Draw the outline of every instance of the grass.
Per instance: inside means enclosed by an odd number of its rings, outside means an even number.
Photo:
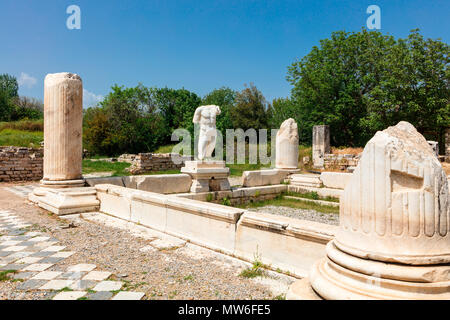
[[[124,284],[122,290],[127,291],[135,290],[142,286],[146,285],[147,284],[146,282],[132,283],[131,281],[127,280],[122,280]]]
[[[13,129],[4,129],[0,131],[0,146],[9,146],[28,147],[39,148],[42,140],[43,142],[43,132],[37,131],[28,131]]]
[[[128,171],[124,170],[131,166],[131,163],[121,162],[97,161],[92,161],[89,159],[83,159],[83,174],[90,174],[100,172],[112,172],[111,176],[127,176],[132,175]],[[139,175],[147,175],[168,174],[179,174],[181,170],[174,169],[170,169],[172,170],[146,172]]]
[[[189,276],[185,276],[184,279],[186,281],[190,281],[194,279],[193,275],[187,275]]]
[[[7,281],[12,280],[9,276],[9,274],[16,273],[16,270],[4,270],[6,271],[1,271],[0,274],[0,281]]]
[[[255,255],[255,259],[253,263],[251,268],[247,268],[243,270],[240,274],[241,277],[248,278],[254,278],[262,276],[265,276],[265,270],[263,270],[268,268],[268,266],[262,263],[259,258],[258,255]]]
[[[298,200],[294,200],[288,199],[283,198],[283,195],[281,195],[271,200],[258,201],[237,206],[243,208],[254,208],[266,206],[270,205],[275,206],[281,206],[288,207],[296,209],[301,209],[314,210],[319,212],[326,213],[339,214],[339,208],[330,206],[317,204],[315,203]]]
[[[130,175],[130,173],[124,170],[132,165],[130,163],[120,162],[97,161],[92,161],[87,159],[83,159],[83,174],[87,174],[99,172],[112,172],[112,176],[123,176]]]
[[[175,145],[166,145],[165,146],[161,146],[156,150],[152,153],[172,153],[172,150]]]
[[[313,191],[304,193],[292,192],[287,192],[286,195],[309,199],[316,200],[320,200],[334,202],[339,202],[339,199],[331,196],[323,197],[319,196],[317,192]]]

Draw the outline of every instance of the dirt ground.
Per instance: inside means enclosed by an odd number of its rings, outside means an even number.
[[[8,210],[21,219],[31,224],[31,231],[38,231],[58,240],[61,246],[66,246],[66,250],[75,251],[75,254],[54,265],[49,271],[60,271],[68,266],[83,263],[95,264],[99,270],[112,272],[112,280],[120,280],[135,291],[145,292],[145,299],[271,299],[283,297],[287,287],[293,280],[282,277],[282,281],[273,275],[251,279],[240,276],[241,271],[248,268],[250,264],[191,244],[164,250],[152,247],[151,239],[136,236],[125,230],[97,222],[84,219],[76,219],[74,228],[65,228],[69,222],[35,206],[21,197],[9,192],[4,188],[18,184],[4,183],[0,185],[0,211]],[[48,299],[50,293],[41,291],[19,292],[16,288],[21,282],[0,281],[0,299]]]

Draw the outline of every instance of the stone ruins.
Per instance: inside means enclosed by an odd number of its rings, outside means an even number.
[[[43,178],[41,182],[42,186],[55,187],[84,186],[84,181],[82,177],[82,103],[83,93],[82,80],[78,75],[69,73],[57,73],[47,75],[44,82],[44,166]]]
[[[276,140],[276,168],[281,169],[298,169],[298,150],[299,140],[297,124],[291,117],[282,123],[280,129],[277,133]]]
[[[27,198],[43,208],[59,215],[96,211],[174,236],[201,246],[251,262],[257,253],[261,262],[276,270],[280,270],[301,279],[290,287],[287,298],[292,299],[450,299],[450,203],[447,177],[432,147],[410,123],[403,122],[379,132],[367,143],[353,173],[343,172],[300,173],[298,167],[298,128],[293,118],[284,121],[276,137],[276,169],[245,171],[242,176],[242,186],[230,188],[229,177],[230,173],[224,162],[211,159],[215,147],[216,131],[216,118],[220,113],[219,106],[201,106],[196,110],[193,121],[200,125],[199,149],[196,160],[186,159],[178,174],[148,175],[120,177],[82,178],[82,80],[78,75],[70,73],[48,74],[45,80],[44,128],[45,132],[43,175],[40,185]],[[240,204],[253,201],[272,199],[283,193],[315,193],[321,197],[334,197],[341,200],[332,204],[340,209],[339,226],[272,214],[251,211],[222,204]],[[314,126],[313,141],[313,160],[316,168],[324,168],[326,155],[330,153],[329,126]],[[31,174],[39,170],[38,164],[24,162],[24,168],[31,169]],[[328,201],[305,199],[318,204]],[[12,158],[0,154],[7,162]]]
[[[20,147],[0,147],[0,182],[20,181],[39,180],[43,177],[43,150],[41,149],[26,148]]]
[[[229,168],[225,166],[225,161],[221,161],[206,160],[211,158],[216,144],[216,116],[220,114],[220,108],[215,105],[198,106],[194,114],[193,123],[200,124],[200,132],[198,144],[198,160],[185,162],[185,166],[181,168],[181,172],[189,174],[192,178],[191,192],[195,193],[213,191],[221,191],[230,190],[230,185],[228,180],[229,174]]]
[[[401,122],[395,126],[378,133],[367,143],[358,166],[347,184],[341,197],[340,216],[340,227],[333,241],[327,243],[327,257],[316,262],[311,270],[309,280],[312,287],[319,296],[325,299],[450,299],[450,213],[449,192],[447,178],[433,150],[421,134],[408,122]],[[291,287],[290,298],[302,298],[315,295],[306,288],[309,284],[303,280]]]
[[[313,164],[314,168],[324,168],[324,160],[325,154],[331,154],[330,141],[330,130],[328,125],[318,125],[313,127],[312,150],[312,154]]]

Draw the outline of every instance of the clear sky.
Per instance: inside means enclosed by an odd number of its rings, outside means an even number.
[[[312,46],[318,45],[320,39],[327,38],[336,30],[357,31],[366,26],[368,5],[376,4],[381,8],[381,31],[399,37],[406,37],[412,28],[420,28],[424,37],[439,38],[448,43],[450,35],[450,0],[444,0],[342,0],[338,1],[318,0],[280,0],[276,1],[228,0],[68,0],[0,0],[0,73],[8,73],[17,76],[20,84],[19,94],[43,99],[43,81],[46,74],[65,71],[79,74],[83,80],[86,105],[91,104],[108,93],[112,85],[136,86],[140,81],[147,86],[179,88],[183,87],[202,96],[215,88],[227,86],[240,91],[245,83],[253,82],[271,102],[272,98],[289,96],[291,87],[285,78],[288,65],[309,52]],[[69,5],[78,5],[81,9],[81,30],[69,30],[66,26],[67,15],[66,10]]]

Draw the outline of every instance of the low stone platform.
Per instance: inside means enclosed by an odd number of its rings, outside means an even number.
[[[98,210],[100,202],[97,199],[95,188],[88,187],[66,188],[47,188],[39,187],[34,189],[34,191],[28,195],[28,199],[32,202],[45,209],[58,215],[63,215],[76,213],[93,211]]]
[[[190,190],[193,193],[213,191],[219,191],[230,190],[230,185],[228,179],[230,172],[229,168],[225,166],[225,161],[186,161],[185,166],[181,168],[181,172],[188,174],[192,177],[192,184]]]

